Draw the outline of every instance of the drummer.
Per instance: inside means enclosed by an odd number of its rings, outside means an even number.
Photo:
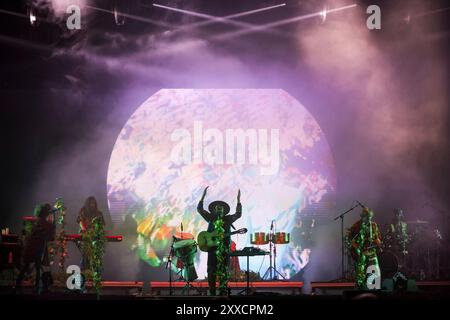
[[[404,215],[403,210],[399,208],[394,208],[394,217],[392,221],[388,226],[387,234],[389,235],[393,242],[394,247],[396,247],[401,254],[405,255],[408,253],[407,248],[407,244],[409,241],[408,229],[407,231],[408,226],[404,219]]]

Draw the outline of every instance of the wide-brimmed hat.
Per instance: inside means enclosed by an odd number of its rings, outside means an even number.
[[[224,207],[224,215],[228,214],[230,211],[230,207],[226,202],[222,201],[214,201],[210,203],[208,207],[210,213],[212,213],[216,214],[215,206],[219,205],[223,207]]]

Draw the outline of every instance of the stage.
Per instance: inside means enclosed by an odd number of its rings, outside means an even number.
[[[335,281],[325,282],[310,282],[311,291],[307,293],[303,290],[305,285],[303,282],[285,281],[260,281],[250,282],[248,295],[246,291],[247,282],[229,282],[229,296],[208,296],[208,283],[204,281],[195,281],[188,284],[181,281],[176,281],[171,284],[167,281],[152,281],[148,282],[138,281],[103,281],[101,290],[100,299],[168,299],[180,297],[204,299],[219,299],[270,296],[283,298],[290,297],[300,297],[328,296],[335,299],[354,297],[363,293],[355,288],[355,282],[339,282]],[[383,290],[363,291],[378,297],[390,298],[402,296],[417,297],[450,297],[450,281],[415,281],[416,289],[396,290],[382,287]],[[52,299],[56,297],[66,299],[97,299],[91,282],[87,282],[85,292],[70,290],[64,284],[56,284],[51,287],[50,293],[39,296],[32,294],[32,282],[26,281],[23,286],[21,294],[29,298]],[[14,291],[11,285],[1,284],[0,293],[9,295]],[[172,293],[170,290],[172,285]]]
[[[109,295],[127,295],[144,297],[175,296],[207,296],[208,284],[206,281],[197,281],[188,283],[180,281],[175,281],[171,283],[167,281],[152,281],[148,282],[138,281],[102,281],[102,294]],[[278,295],[300,295],[302,292],[303,282],[283,281],[259,281],[255,282],[250,282],[248,295],[258,294],[262,293]],[[228,284],[230,295],[246,295],[247,282],[229,282]],[[67,293],[73,294],[64,284],[57,284],[52,287],[51,291],[62,294]],[[32,282],[24,282],[23,289],[23,293],[31,292]],[[91,282],[87,282],[86,287],[86,293],[89,294],[93,291]],[[9,284],[1,286],[3,292],[13,289]],[[172,286],[172,295],[170,292]]]
[[[409,1],[391,0],[297,0],[291,1],[223,0],[161,1],[139,0],[0,0],[0,102],[4,121],[0,229],[0,311],[29,312],[32,318],[40,316],[131,320],[138,317],[184,318],[247,314],[253,320],[265,315],[277,320],[302,319],[328,312],[333,320],[342,309],[345,319],[376,317],[380,320],[397,317],[388,308],[373,308],[372,302],[390,303],[400,319],[419,318],[417,308],[425,311],[424,319],[430,319],[437,303],[450,309],[450,172],[449,107],[450,5],[448,0]],[[99,307],[99,318],[87,309]],[[363,305],[360,311],[343,306]]]

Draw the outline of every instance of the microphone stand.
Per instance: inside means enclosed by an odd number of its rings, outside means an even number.
[[[278,276],[282,277],[285,281],[286,280],[284,276],[276,269],[276,255],[277,257],[276,249],[276,245],[274,237],[276,229],[276,225],[274,230],[274,224],[275,220],[272,220],[271,225],[269,236],[270,253],[269,255],[270,261],[270,265],[266,272],[265,273],[262,278],[265,281],[268,275],[270,276],[270,280],[279,280]]]
[[[273,231],[273,225],[274,221],[272,219],[269,235],[269,267],[266,271],[262,278],[264,280],[266,280],[267,276],[269,276],[269,280],[273,280],[273,276],[272,272],[273,268],[272,263],[272,249]]]
[[[272,219],[271,224],[271,226],[269,235],[270,253],[270,280],[273,280],[272,271],[272,241],[274,236],[273,223],[274,222]]]
[[[355,208],[359,206],[359,203],[342,213],[338,216],[333,219],[335,221],[338,219],[340,219],[341,223],[341,273],[342,271],[341,279],[344,280],[345,278],[345,268],[344,264],[345,248],[344,241],[345,243],[344,234],[344,216],[348,213],[355,209]]]
[[[166,269],[169,268],[169,295],[172,296],[172,264],[173,250],[174,238],[173,236],[168,259],[166,265]]]

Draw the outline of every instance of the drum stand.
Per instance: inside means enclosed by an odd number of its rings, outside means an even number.
[[[276,245],[274,242],[273,244],[275,232],[274,230],[273,223],[275,221],[272,221],[271,228],[271,230],[269,234],[270,255],[269,256],[270,261],[270,265],[268,269],[266,271],[262,278],[265,281],[268,275],[271,277],[267,280],[281,280],[277,277],[280,276],[285,280],[287,279],[276,269]],[[272,256],[273,258],[273,266],[272,263]],[[272,253],[272,248],[273,250],[273,256]]]
[[[178,279],[178,281],[182,281],[185,282],[185,285],[182,290],[182,295],[184,295],[187,290],[188,297],[190,294],[190,290],[191,288],[196,290],[199,295],[202,295],[202,293],[200,289],[199,288],[192,285],[191,282],[183,277],[183,270],[186,268],[184,263],[183,262],[183,267],[177,274],[181,276]]]
[[[166,265],[166,269],[169,269],[169,295],[172,296],[173,294],[173,290],[172,283],[174,282],[173,280],[172,261],[174,254],[174,250],[173,245],[175,241],[175,239],[173,236],[168,259]],[[182,270],[184,269],[182,269],[177,272],[176,271],[176,276],[179,276],[177,280],[174,281],[185,281],[185,280],[182,275]],[[188,284],[184,287],[186,288],[186,286],[189,286],[189,282],[186,283]]]

